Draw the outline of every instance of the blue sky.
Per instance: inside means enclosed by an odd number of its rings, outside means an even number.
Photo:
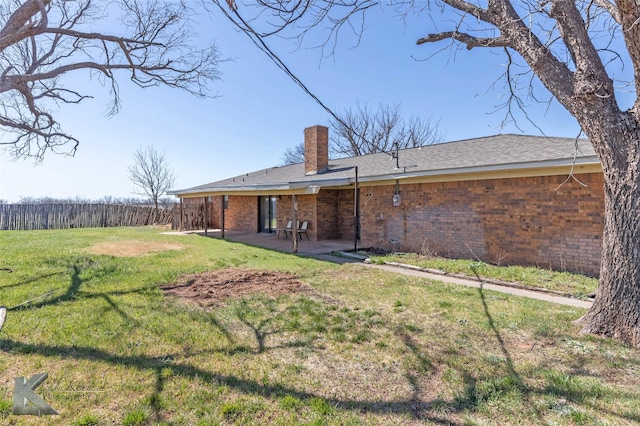
[[[108,90],[82,72],[69,76],[70,86],[83,88],[95,97],[78,106],[64,105],[57,116],[64,129],[82,141],[75,156],[47,155],[43,163],[35,166],[31,160],[10,161],[6,152],[0,153],[0,199],[16,202],[22,197],[79,197],[97,199],[104,196],[131,197],[135,189],[126,176],[136,148],[152,145],[166,156],[178,176],[176,188],[185,188],[280,164],[283,151],[303,141],[303,128],[317,124],[328,125],[329,115],[282,72],[243,34],[238,31],[217,11],[212,17],[202,17],[197,36],[203,40],[215,40],[223,55],[234,59],[221,64],[222,79],[210,88],[220,96],[213,99],[198,99],[186,93],[166,88],[141,89],[128,83],[125,75],[120,81],[123,109],[111,119],[104,116],[109,98]],[[296,49],[292,41],[269,39],[272,48],[318,97],[336,112],[355,107],[358,101],[376,107],[380,103],[401,104],[404,114],[432,115],[447,141],[471,138],[501,133],[521,133],[513,124],[499,129],[506,112],[494,110],[504,101],[503,84],[491,86],[504,70],[504,58],[500,51],[480,49],[445,52],[426,60],[441,45],[416,46],[416,39],[433,30],[426,16],[404,22],[387,12],[376,9],[367,17],[365,33],[358,47],[353,39],[342,39],[333,57],[322,59],[319,50],[306,47]],[[576,137],[579,129],[574,119],[560,105],[535,105],[529,110],[537,125],[548,135]],[[523,119],[518,123],[527,134],[540,134],[534,126]]]

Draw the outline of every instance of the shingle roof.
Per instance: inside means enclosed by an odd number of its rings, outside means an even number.
[[[349,185],[354,175],[353,166],[358,166],[359,178],[361,182],[392,179],[408,176],[464,173],[469,172],[544,167],[556,165],[570,165],[574,160],[578,164],[593,164],[599,162],[591,144],[585,139],[562,138],[505,134],[430,145],[419,148],[400,150],[398,157],[398,168],[395,160],[389,153],[383,153],[329,160],[329,170],[323,173],[305,176],[303,163],[260,170],[242,175],[181,190],[170,191],[171,194],[182,195],[211,192],[230,191],[247,191],[301,188],[309,185],[332,186]]]

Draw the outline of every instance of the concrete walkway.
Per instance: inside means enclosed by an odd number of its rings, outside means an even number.
[[[590,308],[593,302],[574,298],[556,295],[542,291],[536,291],[495,284],[445,275],[431,273],[415,269],[389,265],[379,265],[363,263],[358,263],[358,265],[371,268],[384,270],[390,272],[437,281],[465,286],[469,287],[485,289],[549,302],[559,304],[587,309]]]

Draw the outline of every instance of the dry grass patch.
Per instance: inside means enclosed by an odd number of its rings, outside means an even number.
[[[171,250],[182,250],[186,248],[186,246],[180,244],[157,242],[148,242],[129,240],[130,241],[107,242],[96,244],[88,248],[87,251],[92,254],[122,257],[134,257]]]

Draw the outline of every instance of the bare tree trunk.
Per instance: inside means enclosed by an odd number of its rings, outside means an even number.
[[[600,281],[594,304],[582,321],[584,332],[615,338],[634,346],[640,346],[640,218],[637,213],[640,209],[640,129],[631,122],[621,131],[608,131],[601,127],[600,135],[588,136],[599,138],[593,144],[599,152],[604,172],[605,220]]]

